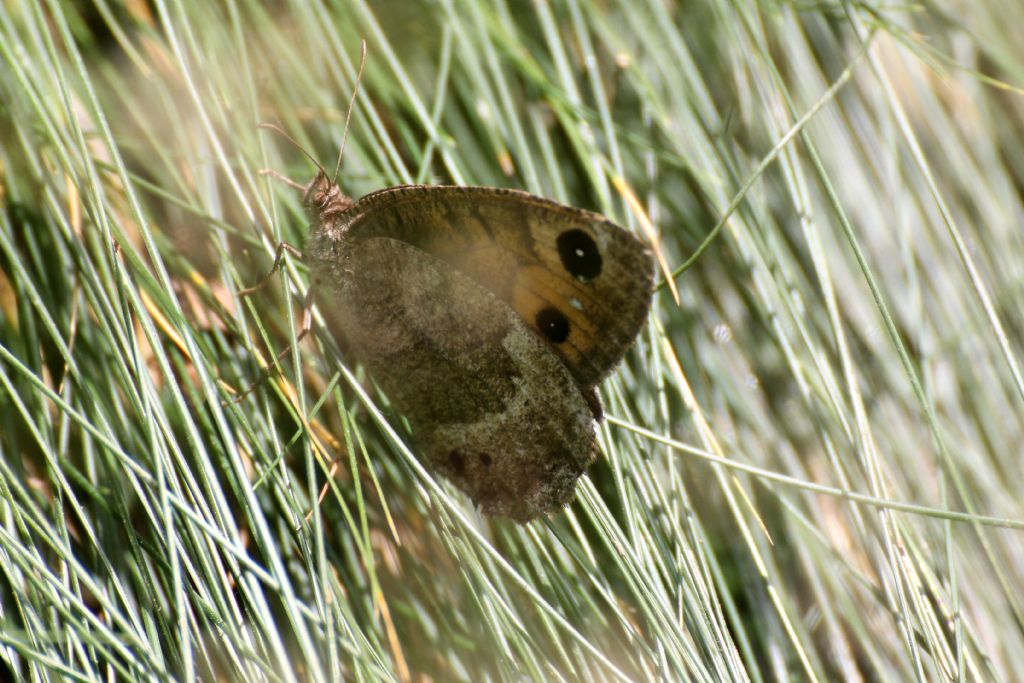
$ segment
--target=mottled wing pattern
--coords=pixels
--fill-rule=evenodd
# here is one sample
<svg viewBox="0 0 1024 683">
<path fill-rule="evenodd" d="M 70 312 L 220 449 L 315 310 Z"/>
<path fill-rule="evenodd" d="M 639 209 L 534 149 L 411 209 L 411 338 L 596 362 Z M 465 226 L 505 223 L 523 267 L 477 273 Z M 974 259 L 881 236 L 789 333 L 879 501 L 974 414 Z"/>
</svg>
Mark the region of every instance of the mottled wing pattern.
<svg viewBox="0 0 1024 683">
<path fill-rule="evenodd" d="M 364 363 L 398 409 L 409 419 L 415 440 L 434 467 L 468 493 L 484 512 L 523 521 L 562 508 L 572 497 L 576 480 L 597 455 L 592 414 L 572 375 L 549 348 L 505 302 L 473 280 L 413 244 L 388 237 L 355 237 L 349 233 L 330 266 L 313 260 L 316 301 L 331 330 Z"/>
</svg>

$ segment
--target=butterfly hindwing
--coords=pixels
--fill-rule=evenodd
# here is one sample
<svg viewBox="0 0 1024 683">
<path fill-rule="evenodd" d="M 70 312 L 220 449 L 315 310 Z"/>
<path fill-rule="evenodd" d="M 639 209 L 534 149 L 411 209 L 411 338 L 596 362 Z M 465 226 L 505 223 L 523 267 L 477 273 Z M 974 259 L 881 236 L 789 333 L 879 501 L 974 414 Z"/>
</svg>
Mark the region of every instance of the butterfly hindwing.
<svg viewBox="0 0 1024 683">
<path fill-rule="evenodd" d="M 340 264 L 346 277 L 328 279 L 316 289 L 316 301 L 331 330 L 364 364 L 397 408 L 409 419 L 414 438 L 432 465 L 470 495 L 486 511 L 522 521 L 564 507 L 573 494 L 575 482 L 596 455 L 593 415 L 579 387 L 557 355 L 527 327 L 509 305 L 443 261 L 404 241 L 372 236 L 344 243 Z"/>
</svg>

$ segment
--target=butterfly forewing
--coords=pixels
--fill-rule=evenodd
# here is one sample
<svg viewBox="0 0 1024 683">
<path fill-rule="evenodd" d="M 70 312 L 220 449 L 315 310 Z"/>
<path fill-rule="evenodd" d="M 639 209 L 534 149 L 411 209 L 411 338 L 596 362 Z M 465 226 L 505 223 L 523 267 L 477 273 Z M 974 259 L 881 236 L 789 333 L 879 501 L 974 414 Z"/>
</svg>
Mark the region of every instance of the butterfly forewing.
<svg viewBox="0 0 1024 683">
<path fill-rule="evenodd" d="M 476 187 L 432 186 L 402 186 L 376 192 L 359 200 L 352 209 L 348 237 L 353 240 L 383 236 L 398 239 L 442 259 L 510 305 L 528 327 L 539 333 L 563 360 L 580 387 L 591 388 L 610 371 L 633 342 L 648 311 L 653 285 L 654 264 L 649 250 L 629 232 L 597 214 L 565 206 L 518 191 Z"/>
</svg>

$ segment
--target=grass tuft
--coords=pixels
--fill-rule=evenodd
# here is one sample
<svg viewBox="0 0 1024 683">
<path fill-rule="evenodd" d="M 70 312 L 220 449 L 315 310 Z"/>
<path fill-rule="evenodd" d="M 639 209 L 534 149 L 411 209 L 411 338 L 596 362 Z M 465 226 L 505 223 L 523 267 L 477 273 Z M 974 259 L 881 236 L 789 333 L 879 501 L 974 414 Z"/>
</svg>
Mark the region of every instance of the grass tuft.
<svg viewBox="0 0 1024 683">
<path fill-rule="evenodd" d="M 519 2 L 81 2 L 12 0 L 0 5 L 0 673 L 21 679 L 426 680 L 1012 680 L 1024 678 L 1022 502 L 1018 485 L 1024 417 L 1024 288 L 1021 6 L 981 1 L 964 17 L 942 3 Z M 603 213 L 657 245 L 664 265 L 649 324 L 624 363 L 601 388 L 608 416 L 598 432 L 603 453 L 566 512 L 525 526 L 482 518 L 459 492 L 419 464 L 401 417 L 324 335 L 313 335 L 274 360 L 298 334 L 308 273 L 295 258 L 255 296 L 238 297 L 267 270 L 279 241 L 302 245 L 307 227 L 298 193 L 263 170 L 305 182 L 315 169 L 301 152 L 257 123 L 276 123 L 328 169 L 341 142 L 363 39 L 369 48 L 339 180 L 352 196 L 406 182 L 511 186 Z"/>
</svg>

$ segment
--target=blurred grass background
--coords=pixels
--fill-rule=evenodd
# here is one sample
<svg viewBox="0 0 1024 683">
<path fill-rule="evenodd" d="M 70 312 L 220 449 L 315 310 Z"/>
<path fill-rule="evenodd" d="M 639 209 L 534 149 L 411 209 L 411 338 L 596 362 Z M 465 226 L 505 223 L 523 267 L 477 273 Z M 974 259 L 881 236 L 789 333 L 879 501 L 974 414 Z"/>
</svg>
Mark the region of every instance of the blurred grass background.
<svg viewBox="0 0 1024 683">
<path fill-rule="evenodd" d="M 4 0 L 0 13 L 0 670 L 23 679 L 382 680 L 1018 680 L 1024 677 L 1022 304 L 1024 289 L 1023 5 L 1007 1 L 888 3 L 510 1 L 252 2 Z M 305 183 L 315 169 L 300 151 L 255 124 L 277 122 L 327 167 L 337 155 L 362 39 L 369 51 L 340 178 L 352 196 L 408 181 L 511 186 L 601 212 L 632 229 L 651 218 L 667 263 L 678 269 L 679 302 L 662 287 L 644 335 L 603 389 L 609 419 L 599 429 L 603 452 L 568 511 L 525 526 L 482 518 L 461 494 L 419 467 L 402 423 L 362 373 L 320 337 L 302 342 L 268 381 L 238 403 L 230 402 L 297 333 L 307 272 L 295 261 L 258 297 L 236 297 L 268 268 L 277 240 L 302 245 L 306 230 L 297 192 L 259 172 L 269 167 Z"/>
</svg>

